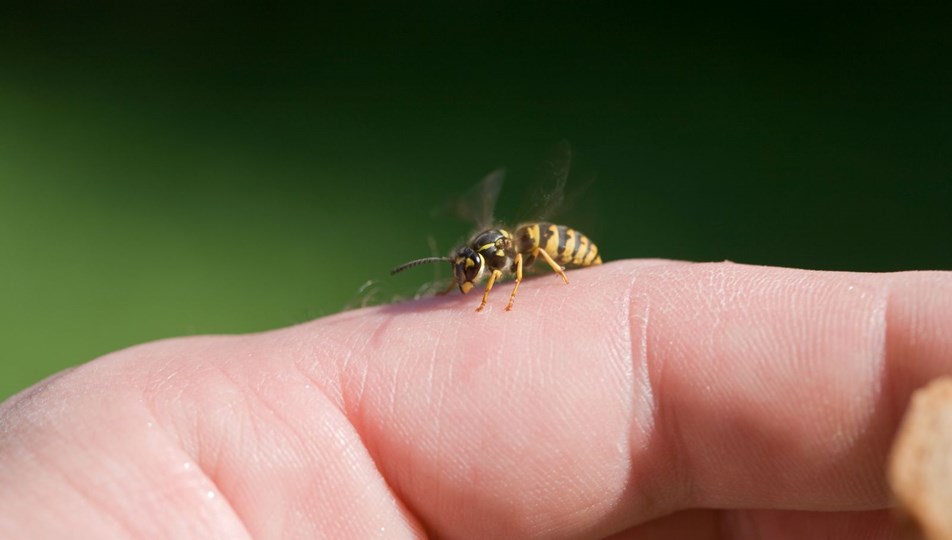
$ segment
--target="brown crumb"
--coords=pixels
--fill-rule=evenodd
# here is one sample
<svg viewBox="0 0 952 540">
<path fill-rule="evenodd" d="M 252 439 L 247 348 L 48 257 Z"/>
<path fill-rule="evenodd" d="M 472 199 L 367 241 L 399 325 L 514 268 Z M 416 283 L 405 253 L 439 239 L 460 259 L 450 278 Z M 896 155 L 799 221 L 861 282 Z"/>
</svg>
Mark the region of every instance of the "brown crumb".
<svg viewBox="0 0 952 540">
<path fill-rule="evenodd" d="M 900 508 L 909 538 L 921 538 L 929 540 L 952 540 L 952 378 L 947 377 L 935 380 L 913 394 L 910 405 L 894 442 L 888 470 L 888 480 Z"/>
</svg>

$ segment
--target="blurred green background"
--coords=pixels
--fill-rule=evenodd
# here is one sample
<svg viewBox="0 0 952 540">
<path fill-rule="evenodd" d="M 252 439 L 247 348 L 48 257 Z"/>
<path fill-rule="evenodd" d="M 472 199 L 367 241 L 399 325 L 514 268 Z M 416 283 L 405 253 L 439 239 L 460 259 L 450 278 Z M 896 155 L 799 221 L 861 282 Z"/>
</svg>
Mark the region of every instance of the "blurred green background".
<svg viewBox="0 0 952 540">
<path fill-rule="evenodd" d="M 389 267 L 429 253 L 428 236 L 445 252 L 469 229 L 464 223 L 431 217 L 430 210 L 501 165 L 509 168 L 499 214 L 519 220 L 522 194 L 552 145 L 564 138 L 574 145 L 576 170 L 595 178 L 571 223 L 597 240 L 606 259 L 660 257 L 864 271 L 952 268 L 952 63 L 949 10 L 818 6 L 610 7 L 606 4 L 497 6 L 475 3 L 385 7 L 369 3 L 323 7 L 316 4 L 248 5 L 191 2 L 88 4 L 36 2 L 5 7 L 0 23 L 0 399 L 58 370 L 135 343 L 171 336 L 265 330 L 331 314 L 360 299 L 359 288 L 369 279 L 382 279 L 383 295 L 415 289 L 432 270 L 386 278 Z"/>
</svg>

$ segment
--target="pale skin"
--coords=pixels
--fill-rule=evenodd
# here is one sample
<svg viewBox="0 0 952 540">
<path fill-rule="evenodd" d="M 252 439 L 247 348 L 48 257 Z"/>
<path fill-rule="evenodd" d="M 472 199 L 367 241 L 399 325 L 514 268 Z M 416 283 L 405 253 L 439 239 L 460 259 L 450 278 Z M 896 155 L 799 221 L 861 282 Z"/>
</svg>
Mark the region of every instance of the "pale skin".
<svg viewBox="0 0 952 540">
<path fill-rule="evenodd" d="M 649 261 L 622 261 L 570 272 L 570 286 L 550 276 L 524 281 L 512 312 L 504 311 L 508 294 L 492 294 L 483 313 L 474 313 L 471 296 L 455 295 L 344 313 L 285 329 L 246 336 L 191 337 L 148 344 L 111 354 L 45 381 L 0 404 L 0 538 L 416 538 L 428 535 L 447 538 L 895 538 L 883 465 L 911 391 L 952 370 L 952 273 L 851 274 L 734 265 Z"/>
</svg>

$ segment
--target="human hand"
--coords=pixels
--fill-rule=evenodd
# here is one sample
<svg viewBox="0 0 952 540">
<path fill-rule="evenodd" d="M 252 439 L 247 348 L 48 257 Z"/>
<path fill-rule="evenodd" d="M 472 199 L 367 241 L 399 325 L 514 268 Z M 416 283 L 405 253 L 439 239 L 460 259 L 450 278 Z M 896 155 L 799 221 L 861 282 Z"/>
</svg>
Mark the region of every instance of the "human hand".
<svg viewBox="0 0 952 540">
<path fill-rule="evenodd" d="M 153 343 L 114 353 L 46 380 L 0 405 L 0 538 L 344 538 L 424 536 L 486 538 L 568 537 L 695 538 L 894 538 L 883 464 L 910 392 L 952 368 L 952 273 L 857 274 L 665 261 L 623 261 L 569 273 L 570 286 L 548 275 L 523 283 L 513 312 L 503 312 L 508 294 L 494 293 L 484 314 L 473 313 L 475 297 L 457 295 L 342 313 L 290 328 L 253 335 L 193 337 Z"/>
</svg>

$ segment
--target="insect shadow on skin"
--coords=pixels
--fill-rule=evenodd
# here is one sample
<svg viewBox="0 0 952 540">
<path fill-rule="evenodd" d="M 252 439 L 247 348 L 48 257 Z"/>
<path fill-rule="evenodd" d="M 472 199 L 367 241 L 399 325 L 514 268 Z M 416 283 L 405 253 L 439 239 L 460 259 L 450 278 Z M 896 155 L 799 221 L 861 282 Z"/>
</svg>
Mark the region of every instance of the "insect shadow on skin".
<svg viewBox="0 0 952 540">
<path fill-rule="evenodd" d="M 525 270 L 531 267 L 540 258 L 568 285 L 565 268 L 594 266 L 602 263 L 598 247 L 583 233 L 570 227 L 542 220 L 521 224 L 512 231 L 494 222 L 493 211 L 504 177 L 504 171 L 500 169 L 489 174 L 472 190 L 456 204 L 457 213 L 473 222 L 477 231 L 470 241 L 455 249 L 449 257 L 435 256 L 413 260 L 391 269 L 391 275 L 422 265 L 448 262 L 452 269 L 452 279 L 446 289 L 436 294 L 447 294 L 456 286 L 465 295 L 485 279 L 487 283 L 477 312 L 483 311 L 487 303 L 490 291 L 498 280 L 509 275 L 515 275 L 515 282 L 505 311 L 511 311 Z M 557 172 L 555 192 L 545 197 L 550 202 L 547 206 L 561 203 L 568 172 L 568 159 Z M 567 143 L 562 143 L 569 157 Z"/>
</svg>

